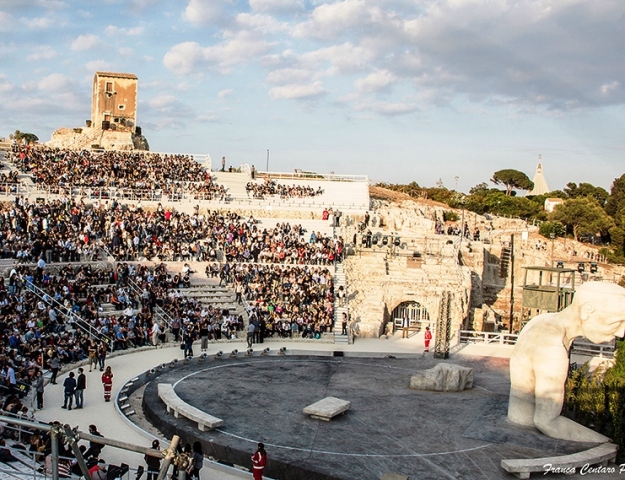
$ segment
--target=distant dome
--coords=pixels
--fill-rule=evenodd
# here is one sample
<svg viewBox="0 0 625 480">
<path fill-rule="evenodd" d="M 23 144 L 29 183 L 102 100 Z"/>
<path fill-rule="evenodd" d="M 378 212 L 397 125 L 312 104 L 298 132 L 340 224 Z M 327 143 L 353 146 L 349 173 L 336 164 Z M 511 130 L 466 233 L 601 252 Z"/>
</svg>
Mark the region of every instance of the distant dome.
<svg viewBox="0 0 625 480">
<path fill-rule="evenodd" d="M 548 186 L 545 178 L 543 174 L 542 163 L 542 155 L 539 155 L 539 161 L 537 167 L 536 172 L 533 179 L 534 187 L 529 193 L 528 195 L 542 195 L 546 194 L 551 191 Z"/>
</svg>

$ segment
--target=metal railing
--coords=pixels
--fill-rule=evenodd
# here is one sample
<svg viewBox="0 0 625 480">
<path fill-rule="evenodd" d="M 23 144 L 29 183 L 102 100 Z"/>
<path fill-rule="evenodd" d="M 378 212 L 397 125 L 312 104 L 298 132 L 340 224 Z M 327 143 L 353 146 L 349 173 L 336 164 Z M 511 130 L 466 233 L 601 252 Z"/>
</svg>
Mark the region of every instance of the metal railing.
<svg viewBox="0 0 625 480">
<path fill-rule="evenodd" d="M 515 345 L 519 335 L 502 332 L 480 332 L 464 330 L 459 331 L 459 343 L 481 343 L 488 344 Z"/>
<path fill-rule="evenodd" d="M 171 454 L 164 456 L 161 451 L 122 441 L 89 434 L 82 432 L 76 427 L 72 429 L 69 425 L 48 424 L 37 421 L 34 417 L 26 418 L 4 412 L 0 418 L 8 430 L 22 434 L 29 435 L 35 432 L 47 432 L 51 442 L 45 452 L 29 451 L 22 448 L 4 447 L 16 458 L 8 463 L 0 463 L 0 473 L 3 478 L 11 477 L 17 479 L 32 478 L 33 480 L 44 479 L 58 480 L 60 477 L 59 460 L 69 465 L 71 461 L 76 461 L 84 476 L 69 474 L 61 478 L 78 479 L 88 477 L 88 472 L 85 460 L 78 446 L 78 441 L 84 440 L 101 445 L 107 445 L 130 452 L 134 452 L 164 460 L 156 480 L 164 479 L 171 464 L 176 455 L 175 452 L 179 439 L 178 435 L 173 437 L 169 446 Z M 127 480 L 132 476 L 141 477 L 137 469 L 128 467 L 123 470 L 115 465 L 119 470 L 116 478 Z M 75 457 L 67 457 L 59 455 L 60 442 L 67 443 Z M 49 461 L 41 461 L 41 458 L 49 455 Z"/>
<path fill-rule="evenodd" d="M 459 335 L 459 343 L 480 343 L 494 345 L 515 345 L 520 334 L 514 334 L 503 332 L 481 332 L 465 330 L 460 330 Z M 614 341 L 599 344 L 595 344 L 582 339 L 575 339 L 571 347 L 571 353 L 575 354 L 609 359 L 614 357 L 615 347 Z"/>
<path fill-rule="evenodd" d="M 58 313 L 70 324 L 86 333 L 90 339 L 94 339 L 100 342 L 105 342 L 111 349 L 113 344 L 111 338 L 101 333 L 92 325 L 71 309 L 71 307 L 66 307 L 53 297 L 33 283 L 30 283 L 25 285 L 25 289 L 34 294 L 35 296 L 48 305 L 55 307 Z"/>
<path fill-rule="evenodd" d="M 270 172 L 264 171 L 255 173 L 257 178 L 262 178 L 269 176 L 273 179 L 311 180 L 328 181 L 355 182 L 369 183 L 368 175 L 346 175 L 329 173 L 331 174 L 321 174 L 313 172 L 306 172 L 299 170 L 292 173 L 278 172 Z"/>
<path fill-rule="evenodd" d="M 165 323 L 167 327 L 171 330 L 174 319 L 161 307 L 159 305 L 155 305 L 154 310 L 154 314 L 155 318 L 158 323 Z M 127 278 L 127 286 L 141 299 L 143 304 L 144 295 L 143 297 L 144 291 L 132 278 Z"/>
<path fill-rule="evenodd" d="M 233 194 L 226 189 L 226 193 L 195 191 L 184 189 L 178 192 L 167 189 L 160 189 L 96 186 L 92 187 L 69 185 L 49 185 L 37 184 L 30 187 L 23 184 L 0 184 L 0 196 L 14 196 L 19 195 L 41 197 L 67 196 L 78 197 L 84 197 L 90 200 L 114 200 L 122 202 L 159 202 L 164 203 L 205 202 L 219 205 L 232 204 L 263 207 L 269 205 L 276 208 L 304 208 L 324 206 L 330 206 L 341 209 L 369 209 L 368 199 L 358 202 L 335 201 L 322 196 L 318 197 L 294 197 L 282 198 L 273 196 L 262 199 L 252 198 L 244 194 Z M 360 181 L 362 180 L 336 179 L 330 181 Z"/>
<path fill-rule="evenodd" d="M 21 182 L 19 183 L 0 183 L 0 195 L 9 196 L 24 195 L 28 195 L 30 192 L 29 188 Z"/>
</svg>

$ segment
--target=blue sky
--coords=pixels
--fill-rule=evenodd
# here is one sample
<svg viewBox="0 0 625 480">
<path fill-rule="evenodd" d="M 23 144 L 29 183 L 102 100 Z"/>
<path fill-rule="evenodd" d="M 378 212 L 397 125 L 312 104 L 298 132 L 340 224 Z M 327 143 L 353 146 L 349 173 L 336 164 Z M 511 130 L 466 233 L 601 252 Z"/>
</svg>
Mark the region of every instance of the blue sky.
<svg viewBox="0 0 625 480">
<path fill-rule="evenodd" d="M 533 178 L 539 153 L 550 189 L 562 189 L 567 182 L 588 182 L 609 189 L 613 179 L 625 173 L 625 2 L 621 0 L 375 0 L 351 0 L 328 2 L 317 0 L 97 0 L 0 0 L 0 137 L 17 129 L 34 133 L 47 141 L 55 128 L 82 126 L 90 116 L 91 84 L 95 70 L 135 73 L 140 79 L 138 122 L 154 151 L 210 154 L 216 164 L 224 154 L 234 167 L 247 162 L 263 170 L 270 149 L 270 171 L 291 171 L 296 168 L 324 173 L 367 174 L 372 180 L 433 186 L 440 177 L 446 187 L 464 190 L 491 178 L 495 170 L 515 167 Z"/>
</svg>

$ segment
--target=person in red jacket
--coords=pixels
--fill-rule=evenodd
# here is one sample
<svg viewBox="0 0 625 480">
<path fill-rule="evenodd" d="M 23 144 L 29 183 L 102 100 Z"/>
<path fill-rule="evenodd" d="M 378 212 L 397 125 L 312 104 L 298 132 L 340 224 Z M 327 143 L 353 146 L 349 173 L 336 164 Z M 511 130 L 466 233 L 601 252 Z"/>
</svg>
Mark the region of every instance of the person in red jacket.
<svg viewBox="0 0 625 480">
<path fill-rule="evenodd" d="M 429 348 L 430 342 L 432 338 L 432 334 L 428 325 L 426 328 L 424 334 L 425 352 L 429 352 Z"/>
<path fill-rule="evenodd" d="M 103 385 L 104 391 L 104 398 L 106 402 L 110 402 L 113 379 L 113 374 L 110 366 L 107 366 L 105 371 L 102 375 L 101 380 Z"/>
<path fill-rule="evenodd" d="M 252 457 L 253 469 L 253 480 L 262 480 L 263 476 L 264 469 L 267 463 L 267 455 L 263 443 L 259 443 L 258 448 L 256 452 Z"/>
</svg>

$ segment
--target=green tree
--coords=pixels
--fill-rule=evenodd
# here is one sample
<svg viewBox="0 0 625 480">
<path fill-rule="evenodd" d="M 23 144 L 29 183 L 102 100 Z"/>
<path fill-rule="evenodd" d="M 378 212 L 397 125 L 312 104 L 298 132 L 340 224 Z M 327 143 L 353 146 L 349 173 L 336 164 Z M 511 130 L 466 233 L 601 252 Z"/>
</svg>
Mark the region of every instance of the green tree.
<svg viewBox="0 0 625 480">
<path fill-rule="evenodd" d="M 533 182 L 529 179 L 525 173 L 512 169 L 504 169 L 494 173 L 491 181 L 497 185 L 502 184 L 506 186 L 506 195 L 510 197 L 513 189 L 527 190 L 531 190 L 534 186 Z"/>
<path fill-rule="evenodd" d="M 562 223 L 558 221 L 554 222 L 546 221 L 541 224 L 539 228 L 539 234 L 549 239 L 552 233 L 557 237 L 564 237 L 566 233 L 566 228 Z"/>
<path fill-rule="evenodd" d="M 544 198 L 558 198 L 567 199 L 568 195 L 561 190 L 554 190 L 544 195 Z"/>
<path fill-rule="evenodd" d="M 26 143 L 31 144 L 37 142 L 39 139 L 35 134 L 31 133 L 22 132 L 18 130 L 17 129 L 14 133 L 9 135 L 9 139 L 13 139 L 17 142 L 25 141 Z"/>
<path fill-rule="evenodd" d="M 611 187 L 611 192 L 606 204 L 606 211 L 610 216 L 614 217 L 618 210 L 622 209 L 625 205 L 625 174 L 618 178 L 615 179 Z"/>
<path fill-rule="evenodd" d="M 469 195 L 475 195 L 488 192 L 489 191 L 489 187 L 487 183 L 483 182 L 477 185 L 476 185 L 469 190 Z"/>
<path fill-rule="evenodd" d="M 591 197 L 595 198 L 602 207 L 606 205 L 609 194 L 603 187 L 596 187 L 588 183 L 581 183 L 578 185 L 570 181 L 564 189 L 564 192 L 568 198 Z"/>
<path fill-rule="evenodd" d="M 443 187 L 433 187 L 424 189 L 427 193 L 427 197 L 435 201 L 441 202 L 446 204 L 452 208 L 460 208 L 461 205 L 460 200 L 461 197 L 455 192 Z"/>
<path fill-rule="evenodd" d="M 581 234 L 596 234 L 607 235 L 610 228 L 614 225 L 613 221 L 594 198 L 590 197 L 580 197 L 567 200 L 562 204 L 556 206 L 554 210 L 548 218 L 552 221 L 558 221 L 565 225 L 573 234 L 576 241 Z"/>
</svg>

